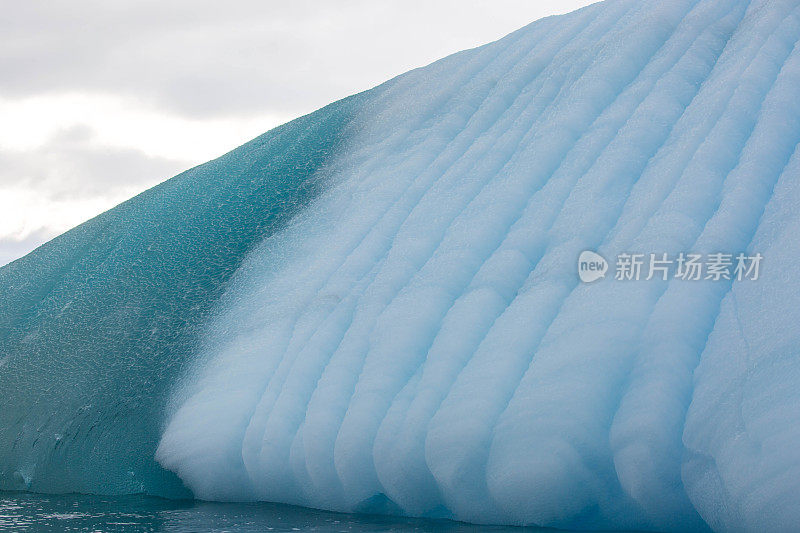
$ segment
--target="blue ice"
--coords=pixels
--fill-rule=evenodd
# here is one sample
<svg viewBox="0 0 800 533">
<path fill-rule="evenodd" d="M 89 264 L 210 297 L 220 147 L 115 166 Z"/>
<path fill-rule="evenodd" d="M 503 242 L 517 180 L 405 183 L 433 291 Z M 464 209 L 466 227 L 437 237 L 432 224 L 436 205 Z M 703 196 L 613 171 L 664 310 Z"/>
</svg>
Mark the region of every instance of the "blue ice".
<svg viewBox="0 0 800 533">
<path fill-rule="evenodd" d="M 451 56 L 275 130 L 222 158 L 164 183 L 0 271 L 5 317 L 0 320 L 0 386 L 9 399 L 0 419 L 0 488 L 179 494 L 181 483 L 200 499 L 265 500 L 327 509 L 444 517 L 474 522 L 598 529 L 789 531 L 800 522 L 800 290 L 795 264 L 800 257 L 800 0 L 608 0 L 564 16 L 543 19 L 487 46 Z M 610 259 L 624 252 L 761 253 L 765 263 L 758 281 L 607 280 L 581 284 L 575 260 L 586 249 Z"/>
</svg>

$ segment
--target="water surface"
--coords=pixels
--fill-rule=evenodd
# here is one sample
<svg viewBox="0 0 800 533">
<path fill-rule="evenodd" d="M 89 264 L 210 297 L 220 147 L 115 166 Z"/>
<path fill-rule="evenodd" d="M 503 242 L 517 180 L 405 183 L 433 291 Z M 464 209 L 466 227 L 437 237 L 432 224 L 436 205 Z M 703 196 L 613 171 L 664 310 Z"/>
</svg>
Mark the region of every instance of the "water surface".
<svg viewBox="0 0 800 533">
<path fill-rule="evenodd" d="M 131 532 L 257 532 L 269 531 L 280 532 L 296 531 L 365 533 L 390 532 L 503 533 L 525 533 L 551 531 L 537 528 L 523 528 L 479 526 L 443 520 L 427 520 L 385 516 L 334 513 L 278 504 L 261 503 L 243 504 L 206 502 L 191 500 L 170 500 L 140 495 L 113 497 L 71 494 L 67 495 L 45 495 L 21 492 L 0 492 L 0 532 L 71 531 L 112 532 L 120 531 Z"/>
</svg>

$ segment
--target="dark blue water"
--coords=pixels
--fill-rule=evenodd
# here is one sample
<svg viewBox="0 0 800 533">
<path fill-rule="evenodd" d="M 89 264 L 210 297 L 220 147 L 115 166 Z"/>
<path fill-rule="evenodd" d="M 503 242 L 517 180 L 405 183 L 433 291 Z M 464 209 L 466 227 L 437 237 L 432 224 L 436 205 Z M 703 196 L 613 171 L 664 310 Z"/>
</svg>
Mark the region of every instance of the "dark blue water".
<svg viewBox="0 0 800 533">
<path fill-rule="evenodd" d="M 44 495 L 20 492 L 0 492 L 0 532 L 75 531 L 104 532 L 212 532 L 286 532 L 293 531 L 310 532 L 372 532 L 525 533 L 551 531 L 537 528 L 519 528 L 478 526 L 443 520 L 425 520 L 383 516 L 342 514 L 275 504 L 233 504 L 204 502 L 189 500 L 169 500 L 139 495 L 116 497 L 81 495 Z"/>
</svg>

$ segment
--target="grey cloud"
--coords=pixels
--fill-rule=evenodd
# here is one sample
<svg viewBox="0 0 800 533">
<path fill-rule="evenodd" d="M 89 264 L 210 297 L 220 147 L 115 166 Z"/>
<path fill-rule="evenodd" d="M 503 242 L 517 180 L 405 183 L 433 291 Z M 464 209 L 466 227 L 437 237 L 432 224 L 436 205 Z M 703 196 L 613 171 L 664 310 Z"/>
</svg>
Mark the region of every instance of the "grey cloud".
<svg viewBox="0 0 800 533">
<path fill-rule="evenodd" d="M 222 3 L 209 0 L 142 0 L 53 2 L 45 0 L 0 0 L 0 94 L 7 98 L 68 91 L 127 94 L 165 109 L 191 116 L 231 115 L 273 111 L 283 116 L 310 111 L 333 100 L 367 88 L 387 78 L 461 48 L 476 44 L 476 39 L 491 40 L 542 14 L 542 3 L 523 0 L 500 0 L 490 3 L 443 0 L 432 2 L 421 0 L 348 0 L 332 2 L 305 0 L 285 1 L 243 0 Z M 569 0 L 561 4 L 578 4 L 581 0 Z"/>
<path fill-rule="evenodd" d="M 7 97 L 67 91 L 100 91 L 132 95 L 172 111 L 198 116 L 280 110 L 282 114 L 306 111 L 308 106 L 323 106 L 332 95 L 345 96 L 351 85 L 360 83 L 358 69 L 352 69 L 345 82 L 336 72 L 348 69 L 346 58 L 331 57 L 331 44 L 324 41 L 338 38 L 346 20 L 337 20 L 337 13 L 362 2 L 343 2 L 340 7 L 320 2 L 275 2 L 249 1 L 226 3 L 203 1 L 46 2 L 33 0 L 9 5 L 0 21 L 0 92 Z M 315 64 L 321 75 L 315 77 L 310 64 Z M 332 20 L 336 25 L 319 33 Z"/>
<path fill-rule="evenodd" d="M 151 157 L 137 149 L 109 147 L 97 143 L 92 130 L 84 125 L 76 125 L 59 132 L 41 146 L 31 150 L 17 151 L 0 149 L 0 190 L 8 186 L 29 188 L 44 197 L 56 200 L 91 197 L 113 197 L 118 190 L 129 190 L 133 188 L 143 188 L 173 175 L 189 166 L 187 162 Z"/>
<path fill-rule="evenodd" d="M 19 239 L 7 236 L 0 236 L 0 267 L 9 263 L 25 255 L 39 246 L 56 236 L 55 232 L 46 228 L 41 228 L 31 233 L 24 238 Z"/>
</svg>

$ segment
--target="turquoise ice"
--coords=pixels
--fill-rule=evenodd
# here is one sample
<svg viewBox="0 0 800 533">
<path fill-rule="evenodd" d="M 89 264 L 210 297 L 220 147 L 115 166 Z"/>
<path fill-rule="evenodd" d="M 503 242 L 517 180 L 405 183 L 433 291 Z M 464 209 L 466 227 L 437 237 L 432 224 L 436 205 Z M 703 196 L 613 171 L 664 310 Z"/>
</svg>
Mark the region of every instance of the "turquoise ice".
<svg viewBox="0 0 800 533">
<path fill-rule="evenodd" d="M 353 97 L 269 132 L 222 157 L 181 174 L 49 242 L 31 254 L 0 269 L 0 489 L 24 489 L 46 492 L 189 494 L 175 476 L 159 467 L 152 456 L 165 422 L 164 412 L 171 389 L 196 355 L 201 332 L 230 279 L 254 244 L 284 227 L 294 214 L 322 189 L 324 161 L 339 147 L 359 97 Z"/>
<path fill-rule="evenodd" d="M 327 509 L 446 517 L 475 522 L 589 528 L 791 530 L 800 516 L 800 285 L 794 264 L 800 257 L 800 0 L 609 0 L 564 16 L 541 20 L 485 47 L 461 52 L 278 128 L 225 156 L 175 178 L 75 229 L 0 271 L 0 488 L 196 496 L 212 500 L 266 500 Z M 623 252 L 763 254 L 764 261 L 758 281 L 615 281 L 612 274 L 590 285 L 579 282 L 575 260 L 588 249 L 610 259 Z"/>
</svg>

